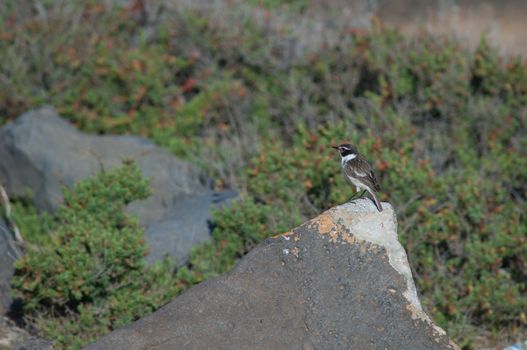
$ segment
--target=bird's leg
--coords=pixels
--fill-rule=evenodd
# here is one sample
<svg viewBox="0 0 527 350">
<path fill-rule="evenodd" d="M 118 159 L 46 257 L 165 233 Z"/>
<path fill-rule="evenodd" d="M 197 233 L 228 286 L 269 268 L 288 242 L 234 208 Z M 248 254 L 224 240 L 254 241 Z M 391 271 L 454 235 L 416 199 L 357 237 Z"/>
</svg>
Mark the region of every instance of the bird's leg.
<svg viewBox="0 0 527 350">
<path fill-rule="evenodd" d="M 356 187 L 356 191 L 352 196 L 350 199 L 350 201 L 354 200 L 355 199 L 360 198 L 362 197 L 364 193 L 358 194 L 360 193 L 360 189 L 357 185 Z"/>
<path fill-rule="evenodd" d="M 363 197 L 367 191 L 368 190 L 363 190 L 358 197 L 359 199 Z"/>
</svg>

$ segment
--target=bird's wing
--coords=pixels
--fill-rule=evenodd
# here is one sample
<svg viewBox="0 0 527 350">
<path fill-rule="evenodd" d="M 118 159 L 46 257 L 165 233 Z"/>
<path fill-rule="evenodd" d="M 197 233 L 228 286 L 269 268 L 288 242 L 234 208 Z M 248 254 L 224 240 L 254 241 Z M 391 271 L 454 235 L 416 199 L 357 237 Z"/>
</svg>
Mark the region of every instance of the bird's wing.
<svg viewBox="0 0 527 350">
<path fill-rule="evenodd" d="M 372 168 L 370 164 L 363 158 L 363 157 L 359 156 L 354 159 L 350 160 L 346 169 L 346 173 L 347 175 L 358 179 L 365 183 L 369 187 L 373 190 L 376 191 L 380 190 L 380 187 Z"/>
</svg>

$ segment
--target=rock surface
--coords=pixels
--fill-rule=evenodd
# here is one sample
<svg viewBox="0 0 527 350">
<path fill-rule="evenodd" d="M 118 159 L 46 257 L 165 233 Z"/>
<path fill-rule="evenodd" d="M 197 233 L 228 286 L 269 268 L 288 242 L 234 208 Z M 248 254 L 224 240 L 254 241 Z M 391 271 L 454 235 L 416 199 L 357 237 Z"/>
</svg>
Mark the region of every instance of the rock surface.
<svg viewBox="0 0 527 350">
<path fill-rule="evenodd" d="M 333 208 L 290 232 L 267 240 L 242 259 L 236 268 L 226 275 L 206 281 L 188 291 L 153 314 L 108 335 L 86 348 L 90 350 L 111 349 L 352 349 L 459 349 L 424 313 L 417 297 L 406 255 L 397 238 L 395 213 L 388 203 L 383 203 L 384 211 L 380 214 L 369 200 L 365 199 Z"/>
<path fill-rule="evenodd" d="M 194 245 L 207 241 L 210 237 L 211 223 L 212 218 L 211 211 L 211 207 L 220 207 L 227 204 L 239 195 L 234 191 L 227 191 L 219 192 L 211 191 L 198 195 L 182 199 L 174 203 L 161 220 L 148 226 L 146 234 L 150 243 L 152 253 L 147 258 L 148 262 L 160 261 L 165 255 L 169 255 L 175 258 L 177 263 L 181 265 L 185 263 L 187 259 L 187 254 Z"/>
<path fill-rule="evenodd" d="M 27 195 L 28 191 L 32 193 L 35 206 L 41 210 L 54 210 L 62 201 L 61 186 L 69 186 L 104 169 L 120 165 L 122 158 L 133 158 L 145 176 L 149 178 L 153 193 L 148 199 L 132 203 L 127 208 L 128 212 L 138 216 L 141 223 L 147 227 L 147 238 L 151 248 L 151 261 L 162 258 L 167 253 L 173 255 L 176 261 L 184 262 L 191 247 L 197 243 L 207 240 L 211 235 L 207 223 L 210 218 L 209 204 L 216 202 L 220 199 L 232 196 L 231 192 L 216 194 L 211 192 L 210 182 L 196 168 L 176 158 L 161 148 L 143 138 L 132 136 L 99 136 L 84 134 L 59 117 L 54 110 L 48 107 L 43 108 L 26 113 L 0 130 L 0 182 L 12 198 Z M 195 208 L 197 212 L 190 212 L 189 207 Z"/>
<path fill-rule="evenodd" d="M 17 256 L 16 247 L 13 234 L 2 219 L 0 217 L 0 315 L 3 315 L 9 311 L 12 301 L 10 285 L 11 278 L 13 275 L 14 269 L 13 264 Z"/>
<path fill-rule="evenodd" d="M 53 350 L 54 348 L 51 341 L 32 336 L 22 329 L 17 327 L 12 321 L 4 317 L 0 317 L 0 350 Z"/>
</svg>

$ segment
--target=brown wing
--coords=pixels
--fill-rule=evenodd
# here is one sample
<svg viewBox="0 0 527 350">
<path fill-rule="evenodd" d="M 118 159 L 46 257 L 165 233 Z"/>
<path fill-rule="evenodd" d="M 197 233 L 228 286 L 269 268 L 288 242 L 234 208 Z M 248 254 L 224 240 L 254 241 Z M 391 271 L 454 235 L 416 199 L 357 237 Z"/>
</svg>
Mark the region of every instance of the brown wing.
<svg viewBox="0 0 527 350">
<path fill-rule="evenodd" d="M 347 167 L 345 169 L 346 174 L 359 180 L 363 182 L 374 191 L 379 191 L 380 187 L 375 175 L 371 166 L 363 157 L 359 155 L 354 159 L 350 160 Z"/>
</svg>

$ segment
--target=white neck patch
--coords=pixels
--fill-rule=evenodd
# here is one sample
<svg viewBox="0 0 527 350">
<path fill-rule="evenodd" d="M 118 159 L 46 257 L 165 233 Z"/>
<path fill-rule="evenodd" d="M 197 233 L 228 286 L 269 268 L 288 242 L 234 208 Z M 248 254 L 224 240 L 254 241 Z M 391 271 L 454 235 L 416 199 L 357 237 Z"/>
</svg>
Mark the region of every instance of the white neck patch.
<svg viewBox="0 0 527 350">
<path fill-rule="evenodd" d="M 342 156 L 341 162 L 342 166 L 344 166 L 346 162 L 350 161 L 351 160 L 356 158 L 357 156 L 358 155 L 353 153 L 348 155 L 347 155 L 343 157 Z"/>
</svg>

